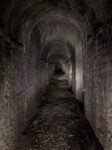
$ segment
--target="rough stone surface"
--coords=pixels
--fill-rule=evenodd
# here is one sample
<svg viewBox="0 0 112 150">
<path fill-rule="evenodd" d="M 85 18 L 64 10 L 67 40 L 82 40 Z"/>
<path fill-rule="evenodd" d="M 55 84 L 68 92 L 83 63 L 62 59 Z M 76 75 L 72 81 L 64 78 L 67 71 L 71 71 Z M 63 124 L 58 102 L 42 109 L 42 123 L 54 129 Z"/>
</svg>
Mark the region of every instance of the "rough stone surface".
<svg viewBox="0 0 112 150">
<path fill-rule="evenodd" d="M 91 9 L 92 7 L 96 14 L 96 16 L 99 22 L 104 22 L 111 19 L 112 15 L 112 11 L 111 7 L 112 5 L 112 1 L 110 0 L 97 0 L 99 1 L 95 0 L 85 0 L 90 7 L 91 5 Z"/>
<path fill-rule="evenodd" d="M 35 109 L 40 101 L 40 97 L 43 93 L 45 91 L 46 81 L 46 75 L 44 72 L 45 68 L 43 64 L 40 65 L 37 61 L 34 56 L 38 55 L 38 51 L 32 51 L 32 49 L 30 49 L 25 54 L 24 52 L 19 50 L 17 47 L 13 48 L 12 47 L 11 43 L 8 42 L 2 38 L 0 40 L 0 150 L 13 150 L 15 146 L 20 134 L 24 129 L 29 120 L 35 112 Z M 43 70 L 40 75 L 39 69 L 41 66 Z M 42 75 L 43 72 L 43 77 Z"/>
<path fill-rule="evenodd" d="M 112 72 L 111 74 L 112 68 L 112 49 L 111 51 L 112 46 L 111 42 L 112 32 L 112 27 L 111 29 L 112 24 L 108 23 L 107 26 L 102 26 L 94 38 L 94 41 L 90 43 L 85 56 L 86 57 L 85 68 L 85 112 L 86 116 L 91 124 L 91 125 L 100 141 L 104 147 L 105 150 L 111 150 L 112 148 L 112 126 L 111 128 L 112 122 L 112 99 L 111 95 L 112 91 Z"/>
</svg>

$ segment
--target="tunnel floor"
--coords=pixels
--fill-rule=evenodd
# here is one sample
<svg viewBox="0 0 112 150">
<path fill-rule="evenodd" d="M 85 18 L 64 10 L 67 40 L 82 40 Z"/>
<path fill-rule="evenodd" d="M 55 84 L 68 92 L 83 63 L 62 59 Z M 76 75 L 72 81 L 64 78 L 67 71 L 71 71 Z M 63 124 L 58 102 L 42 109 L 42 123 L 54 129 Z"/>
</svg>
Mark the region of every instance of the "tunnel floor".
<svg viewBox="0 0 112 150">
<path fill-rule="evenodd" d="M 81 110 L 77 100 L 76 101 L 73 93 L 69 86 L 67 81 L 64 75 L 60 76 L 56 75 L 52 77 L 51 82 L 47 89 L 46 93 L 43 97 L 42 102 L 38 108 L 37 109 L 37 113 L 31 121 L 31 122 L 25 130 L 23 134 L 19 143 L 19 147 L 15 149 L 22 150 L 103 150 L 101 146 L 95 136 L 92 130 L 84 116 Z"/>
</svg>

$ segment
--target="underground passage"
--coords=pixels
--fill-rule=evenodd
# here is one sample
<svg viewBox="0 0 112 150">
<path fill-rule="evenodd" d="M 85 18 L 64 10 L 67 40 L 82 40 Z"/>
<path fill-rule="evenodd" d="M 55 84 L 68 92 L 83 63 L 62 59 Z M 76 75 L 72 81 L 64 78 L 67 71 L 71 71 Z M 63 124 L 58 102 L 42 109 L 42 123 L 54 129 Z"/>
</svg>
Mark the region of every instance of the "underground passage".
<svg viewBox="0 0 112 150">
<path fill-rule="evenodd" d="M 0 3 L 0 150 L 112 150 L 112 8 L 112 0 L 28 0 L 1 0 Z"/>
</svg>

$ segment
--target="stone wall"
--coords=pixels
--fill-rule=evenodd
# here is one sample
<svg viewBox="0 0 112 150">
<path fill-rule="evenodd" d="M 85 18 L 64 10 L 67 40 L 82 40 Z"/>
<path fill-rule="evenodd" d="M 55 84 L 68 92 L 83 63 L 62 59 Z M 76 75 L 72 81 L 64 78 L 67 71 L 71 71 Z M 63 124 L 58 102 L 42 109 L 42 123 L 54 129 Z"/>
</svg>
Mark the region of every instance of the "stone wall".
<svg viewBox="0 0 112 150">
<path fill-rule="evenodd" d="M 108 25 L 100 27 L 95 37 L 91 38 L 88 42 L 88 46 L 84 55 L 84 81 L 85 95 L 84 93 L 85 99 L 85 114 L 90 123 L 98 138 L 103 146 L 105 150 L 111 150 L 112 148 L 112 47 L 111 38 L 112 32 L 111 27 L 112 26 L 107 23 Z"/>
<path fill-rule="evenodd" d="M 45 91 L 46 81 L 46 66 L 42 63 L 40 67 L 38 49 L 36 50 L 31 49 L 24 51 L 23 52 L 23 47 L 17 44 L 7 40 L 7 37 L 0 35 L 0 150 L 14 150 L 17 143 L 17 138 L 18 140 L 20 133 L 25 129 L 26 125 L 30 119 L 34 114 L 39 103 L 41 94 Z M 43 70 L 42 72 L 40 69 L 41 67 Z"/>
<path fill-rule="evenodd" d="M 96 15 L 97 20 L 100 22 L 104 22 L 111 19 L 112 15 L 112 11 L 111 7 L 112 5 L 112 1 L 110 0 L 85 0 L 85 1 L 89 7 L 91 7 L 94 11 Z"/>
</svg>

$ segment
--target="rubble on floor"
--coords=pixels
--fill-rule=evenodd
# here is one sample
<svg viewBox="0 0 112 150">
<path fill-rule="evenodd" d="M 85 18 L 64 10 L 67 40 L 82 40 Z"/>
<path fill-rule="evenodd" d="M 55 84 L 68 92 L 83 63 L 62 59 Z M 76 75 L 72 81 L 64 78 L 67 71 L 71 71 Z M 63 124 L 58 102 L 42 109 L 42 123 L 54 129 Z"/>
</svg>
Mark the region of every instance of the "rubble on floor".
<svg viewBox="0 0 112 150">
<path fill-rule="evenodd" d="M 43 97 L 42 103 L 40 105 L 37 110 L 37 113 L 30 125 L 27 127 L 19 143 L 19 147 L 16 149 L 21 150 L 102 150 L 102 148 L 96 138 L 86 119 L 84 117 L 77 102 L 75 99 L 74 95 L 66 80 L 65 76 L 61 76 L 56 76 L 52 77 L 52 79 L 50 85 L 49 85 L 46 93 Z"/>
</svg>

